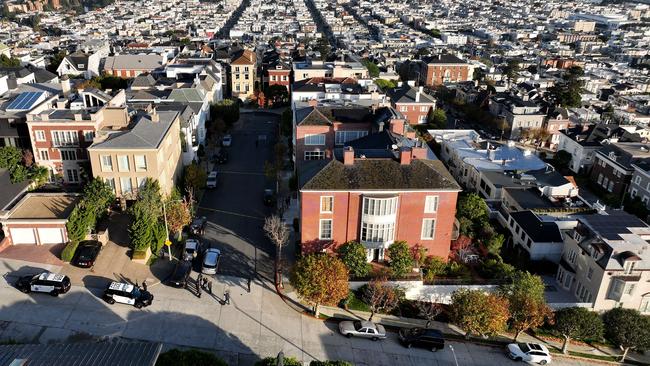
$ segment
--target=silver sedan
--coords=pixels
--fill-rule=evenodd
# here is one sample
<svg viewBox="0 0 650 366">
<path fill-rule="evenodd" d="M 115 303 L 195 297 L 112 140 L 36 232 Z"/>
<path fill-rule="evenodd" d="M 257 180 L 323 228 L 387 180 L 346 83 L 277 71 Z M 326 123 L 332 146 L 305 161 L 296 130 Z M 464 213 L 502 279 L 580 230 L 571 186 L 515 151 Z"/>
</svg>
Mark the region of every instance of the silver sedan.
<svg viewBox="0 0 650 366">
<path fill-rule="evenodd" d="M 385 329 L 382 325 L 367 321 L 343 321 L 339 323 L 339 330 L 341 334 L 349 338 L 353 336 L 358 337 L 369 338 L 374 341 L 386 338 L 386 333 Z"/>
</svg>

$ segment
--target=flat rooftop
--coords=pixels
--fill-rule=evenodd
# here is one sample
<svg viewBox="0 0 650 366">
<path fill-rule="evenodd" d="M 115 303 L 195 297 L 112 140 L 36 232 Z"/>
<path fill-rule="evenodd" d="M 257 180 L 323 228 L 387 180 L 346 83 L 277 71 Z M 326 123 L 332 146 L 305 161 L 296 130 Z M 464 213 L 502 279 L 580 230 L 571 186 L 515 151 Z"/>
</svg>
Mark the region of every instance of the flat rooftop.
<svg viewBox="0 0 650 366">
<path fill-rule="evenodd" d="M 81 198 L 81 196 L 72 194 L 62 193 L 28 193 L 11 211 L 7 219 L 67 219 L 70 215 L 72 211 Z"/>
</svg>

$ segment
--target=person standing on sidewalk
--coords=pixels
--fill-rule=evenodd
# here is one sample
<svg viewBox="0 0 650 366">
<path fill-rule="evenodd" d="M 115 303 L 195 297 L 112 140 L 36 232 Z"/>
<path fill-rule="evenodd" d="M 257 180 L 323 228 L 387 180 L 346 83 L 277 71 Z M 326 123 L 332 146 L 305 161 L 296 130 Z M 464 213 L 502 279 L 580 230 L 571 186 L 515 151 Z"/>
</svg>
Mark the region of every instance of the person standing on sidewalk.
<svg viewBox="0 0 650 366">
<path fill-rule="evenodd" d="M 228 289 L 227 288 L 224 292 L 224 304 L 229 305 L 230 305 L 230 294 Z"/>
</svg>

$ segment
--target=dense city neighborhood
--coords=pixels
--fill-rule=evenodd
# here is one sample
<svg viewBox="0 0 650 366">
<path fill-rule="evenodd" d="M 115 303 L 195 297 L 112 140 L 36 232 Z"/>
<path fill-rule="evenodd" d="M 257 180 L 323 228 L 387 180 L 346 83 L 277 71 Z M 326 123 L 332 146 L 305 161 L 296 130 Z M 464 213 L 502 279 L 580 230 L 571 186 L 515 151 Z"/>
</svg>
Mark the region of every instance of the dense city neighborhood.
<svg viewBox="0 0 650 366">
<path fill-rule="evenodd" d="M 51 365 L 410 366 L 650 364 L 650 4 L 649 0 L 505 1 L 245 0 L 4 0 L 0 5 L 0 339 L 0 366 Z"/>
</svg>

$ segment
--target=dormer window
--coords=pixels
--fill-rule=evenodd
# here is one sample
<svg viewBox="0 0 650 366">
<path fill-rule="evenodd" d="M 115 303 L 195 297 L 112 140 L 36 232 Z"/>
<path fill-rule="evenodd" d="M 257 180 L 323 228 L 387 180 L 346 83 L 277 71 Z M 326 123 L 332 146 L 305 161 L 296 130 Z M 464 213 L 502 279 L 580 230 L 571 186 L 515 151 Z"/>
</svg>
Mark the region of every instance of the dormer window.
<svg viewBox="0 0 650 366">
<path fill-rule="evenodd" d="M 629 261 L 624 262 L 624 274 L 628 275 L 631 274 L 635 267 L 636 261 L 631 261 L 627 260 Z"/>
<path fill-rule="evenodd" d="M 612 161 L 616 161 L 617 156 L 616 156 L 615 152 L 610 152 L 608 156 Z"/>
</svg>

